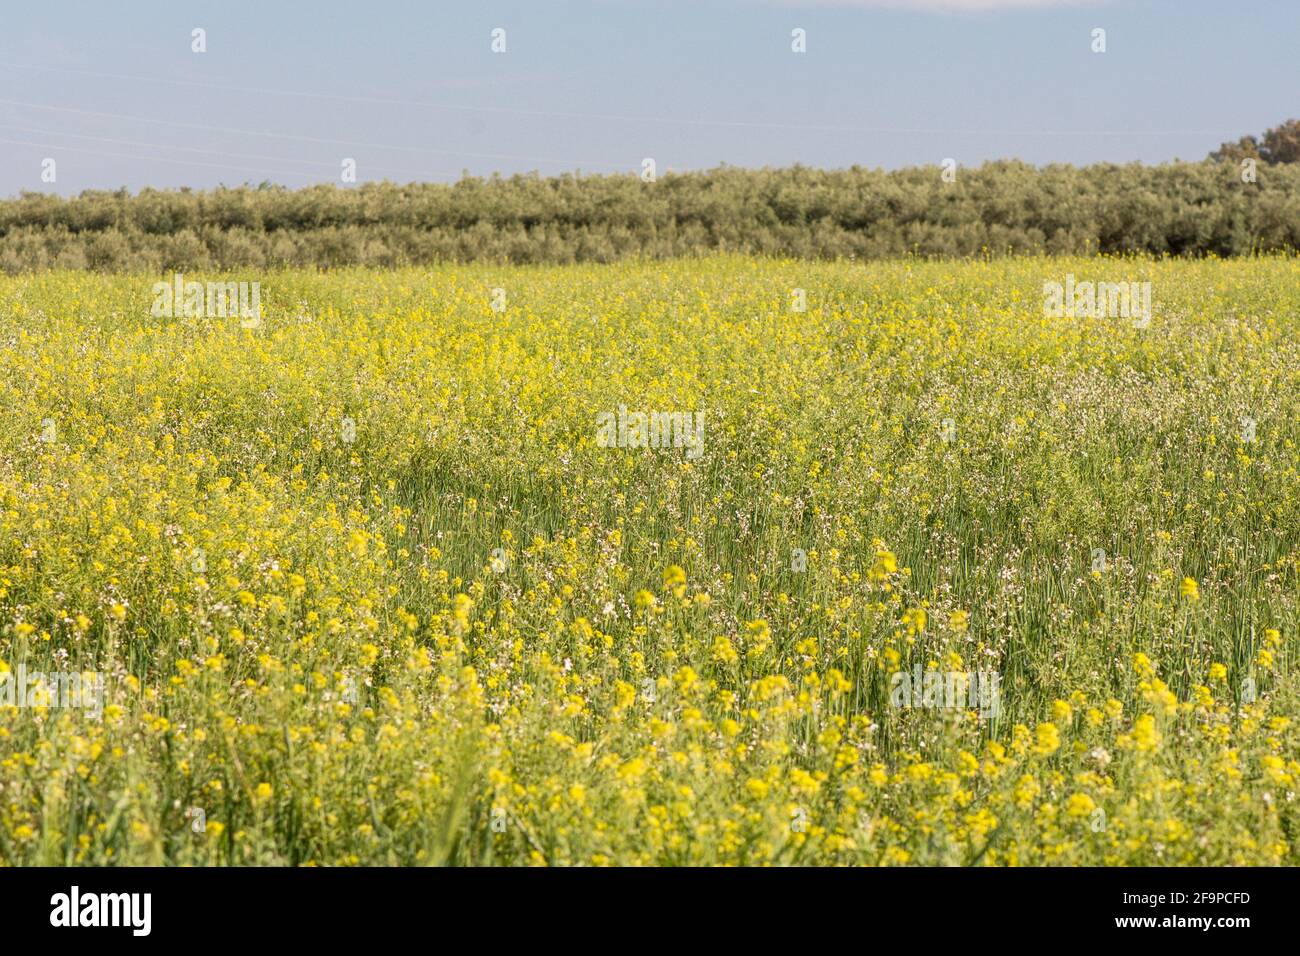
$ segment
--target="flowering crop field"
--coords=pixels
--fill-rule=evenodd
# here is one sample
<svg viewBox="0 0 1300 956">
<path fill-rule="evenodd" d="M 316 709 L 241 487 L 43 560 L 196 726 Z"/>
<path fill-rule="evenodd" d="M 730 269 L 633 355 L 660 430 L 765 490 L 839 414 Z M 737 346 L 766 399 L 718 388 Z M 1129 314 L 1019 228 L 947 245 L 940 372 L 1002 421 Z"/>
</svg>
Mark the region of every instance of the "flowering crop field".
<svg viewBox="0 0 1300 956">
<path fill-rule="evenodd" d="M 1294 864 L 1300 861 L 1300 714 L 1300 260 L 1283 257 L 1239 260 L 1055 259 L 821 264 L 739 258 L 543 268 L 448 266 L 430 270 L 261 273 L 259 320 L 152 315 L 154 277 L 48 272 L 0 279 L 0 858 L 5 864 L 1006 865 Z M 1045 307 L 1044 284 L 1149 281 L 1150 321 Z"/>
</svg>

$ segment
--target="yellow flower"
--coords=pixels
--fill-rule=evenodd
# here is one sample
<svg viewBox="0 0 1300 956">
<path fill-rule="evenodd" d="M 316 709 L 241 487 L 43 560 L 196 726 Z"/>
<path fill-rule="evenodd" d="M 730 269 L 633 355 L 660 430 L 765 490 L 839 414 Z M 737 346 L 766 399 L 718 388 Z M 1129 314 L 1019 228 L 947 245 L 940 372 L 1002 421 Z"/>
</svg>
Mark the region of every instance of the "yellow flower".
<svg viewBox="0 0 1300 956">
<path fill-rule="evenodd" d="M 1041 787 L 1032 776 L 1025 774 L 1020 777 L 1013 791 L 1013 797 L 1016 804 L 1020 809 L 1029 809 L 1041 791 Z"/>
<path fill-rule="evenodd" d="M 714 638 L 712 656 L 713 660 L 726 665 L 734 663 L 738 660 L 739 656 L 731 642 L 726 636 L 720 635 Z"/>
<path fill-rule="evenodd" d="M 874 563 L 868 574 L 869 579 L 873 581 L 882 581 L 898 571 L 896 555 L 894 553 L 878 545 L 874 558 Z"/>
<path fill-rule="evenodd" d="M 1180 594 L 1186 599 L 1190 601 L 1197 601 L 1199 598 L 1199 589 L 1197 581 L 1190 577 L 1184 577 L 1180 585 Z"/>
<path fill-rule="evenodd" d="M 1294 779 L 1293 775 L 1286 771 L 1286 763 L 1282 758 L 1272 754 L 1266 754 L 1261 759 L 1261 766 L 1268 780 L 1276 785 L 1290 785 Z"/>
<path fill-rule="evenodd" d="M 792 768 L 789 772 L 788 777 L 792 786 L 795 790 L 808 796 L 814 796 L 820 788 L 820 781 L 807 772 L 800 768 Z"/>
<path fill-rule="evenodd" d="M 1065 807 L 1067 816 L 1077 818 L 1088 816 L 1095 809 L 1096 805 L 1092 798 L 1083 793 L 1074 793 L 1067 799 Z"/>
<path fill-rule="evenodd" d="M 1151 660 L 1143 652 L 1137 652 L 1134 657 L 1134 669 L 1137 676 L 1141 679 L 1145 680 L 1154 676 L 1155 672 L 1155 668 Z"/>
<path fill-rule="evenodd" d="M 770 629 L 766 620 L 760 619 L 749 622 L 746 626 L 746 635 L 752 647 L 766 647 L 770 638 Z"/>
<path fill-rule="evenodd" d="M 686 578 L 684 570 L 679 565 L 670 565 L 663 571 L 663 584 L 664 590 L 673 593 L 675 597 L 680 598 L 684 595 L 686 587 Z"/>
<path fill-rule="evenodd" d="M 882 865 L 887 866 L 903 866 L 909 863 L 911 859 L 911 854 L 906 850 L 897 846 L 890 846 L 885 852 L 881 860 Z"/>
<path fill-rule="evenodd" d="M 1154 751 L 1161 744 L 1162 736 L 1156 727 L 1154 716 L 1149 715 L 1140 715 L 1134 723 L 1132 736 L 1138 750 L 1146 752 Z"/>
<path fill-rule="evenodd" d="M 1035 743 L 1033 747 L 1034 752 L 1041 755 L 1049 755 L 1056 752 L 1060 746 L 1060 740 L 1059 731 L 1055 724 L 1049 722 L 1039 723 L 1035 733 Z"/>
</svg>

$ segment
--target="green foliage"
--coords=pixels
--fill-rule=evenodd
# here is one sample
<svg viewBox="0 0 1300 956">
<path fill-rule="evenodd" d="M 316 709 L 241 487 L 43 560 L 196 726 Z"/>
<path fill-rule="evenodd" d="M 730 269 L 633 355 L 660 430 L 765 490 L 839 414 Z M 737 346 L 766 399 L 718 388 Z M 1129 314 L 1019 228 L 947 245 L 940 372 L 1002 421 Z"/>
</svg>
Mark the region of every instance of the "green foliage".
<svg viewBox="0 0 1300 956">
<path fill-rule="evenodd" d="M 1291 119 L 1280 125 L 1265 132 L 1261 139 L 1251 135 L 1241 137 L 1236 143 L 1223 143 L 1219 150 L 1211 153 L 1209 159 L 1217 161 L 1238 162 L 1246 158 L 1253 158 L 1269 164 L 1300 163 L 1300 120 Z"/>
<path fill-rule="evenodd" d="M 86 192 L 70 200 L 33 192 L 0 203 L 0 269 L 13 274 L 55 267 L 104 271 L 160 272 L 206 269 L 423 265 L 438 262 L 561 263 L 670 258 L 724 252 L 805 258 L 978 257 L 1020 254 L 1234 256 L 1300 247 L 1300 167 L 1276 164 L 1261 171 L 1256 183 L 1243 183 L 1237 170 L 1220 162 L 1042 167 L 1005 160 L 959 171 L 955 183 L 943 183 L 936 168 L 818 170 L 806 168 L 747 170 L 726 167 L 643 182 L 635 176 L 524 176 L 463 179 L 455 184 L 367 184 L 353 188 L 320 185 L 302 190 L 250 187 L 205 191 Z M 1295 138 L 1279 127 L 1251 155 L 1287 156 Z"/>
</svg>

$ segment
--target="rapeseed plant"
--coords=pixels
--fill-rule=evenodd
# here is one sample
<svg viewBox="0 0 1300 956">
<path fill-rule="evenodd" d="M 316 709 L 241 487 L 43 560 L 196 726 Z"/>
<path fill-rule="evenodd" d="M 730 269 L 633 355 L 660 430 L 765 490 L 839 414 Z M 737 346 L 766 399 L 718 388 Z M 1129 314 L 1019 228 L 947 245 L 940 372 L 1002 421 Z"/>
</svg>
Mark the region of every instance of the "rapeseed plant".
<svg viewBox="0 0 1300 956">
<path fill-rule="evenodd" d="M 0 703 L 0 861 L 11 864 L 511 864 L 1220 865 L 1297 863 L 1300 692 L 1294 667 L 1300 608 L 1300 264 L 1289 258 L 1219 261 L 1022 260 L 854 265 L 725 258 L 666 264 L 260 274 L 261 322 L 151 315 L 152 277 L 46 273 L 0 279 L 0 669 L 103 675 L 103 712 Z M 1042 314 L 1042 282 L 1067 273 L 1152 284 L 1151 323 Z M 619 407 L 706 415 L 698 444 L 600 441 L 593 421 Z M 996 688 L 997 708 L 945 691 L 942 706 L 891 706 L 897 674 L 919 685 Z M 789 289 L 807 290 L 807 311 L 789 312 Z M 509 290 L 505 311 L 492 309 L 491 289 Z"/>
</svg>

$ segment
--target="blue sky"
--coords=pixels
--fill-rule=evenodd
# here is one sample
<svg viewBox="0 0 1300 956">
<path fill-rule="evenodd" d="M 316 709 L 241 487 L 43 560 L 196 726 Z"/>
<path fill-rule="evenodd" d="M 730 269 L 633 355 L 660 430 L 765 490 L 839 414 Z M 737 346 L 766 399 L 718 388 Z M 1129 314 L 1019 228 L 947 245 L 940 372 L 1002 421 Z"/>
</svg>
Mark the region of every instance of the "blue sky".
<svg viewBox="0 0 1300 956">
<path fill-rule="evenodd" d="M 909 0 L 621 0 L 424 2 L 397 0 L 44 2 L 6 5 L 0 40 L 0 196 L 27 190 L 72 194 L 88 188 L 199 187 L 267 180 L 291 186 L 340 181 L 340 161 L 355 158 L 358 179 L 454 181 L 463 173 L 635 172 L 651 156 L 660 170 L 737 166 L 895 167 L 954 159 L 963 165 L 1009 156 L 1035 163 L 1199 159 L 1220 143 L 1300 115 L 1300 4 L 1292 0 Z M 191 30 L 206 30 L 207 53 L 191 52 Z M 794 28 L 807 31 L 807 53 L 790 51 Z M 1093 53 L 1091 31 L 1106 29 L 1106 53 Z M 506 53 L 491 52 L 493 29 L 506 30 Z M 56 160 L 56 182 L 41 182 L 42 160 Z"/>
</svg>

